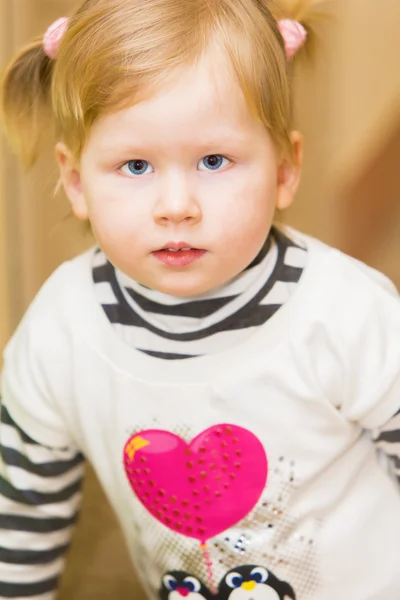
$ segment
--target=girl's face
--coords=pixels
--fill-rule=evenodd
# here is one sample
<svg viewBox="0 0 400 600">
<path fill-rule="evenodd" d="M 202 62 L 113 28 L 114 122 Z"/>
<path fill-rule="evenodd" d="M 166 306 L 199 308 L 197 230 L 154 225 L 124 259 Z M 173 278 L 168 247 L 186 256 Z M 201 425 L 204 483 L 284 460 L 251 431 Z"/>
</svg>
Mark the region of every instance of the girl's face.
<svg viewBox="0 0 400 600">
<path fill-rule="evenodd" d="M 291 203 L 298 183 L 299 167 L 280 161 L 267 129 L 252 117 L 239 86 L 230 75 L 228 65 L 219 60 L 219 65 L 206 58 L 195 67 L 182 71 L 174 83 L 157 94 L 128 108 L 101 118 L 94 125 L 79 164 L 75 164 L 67 148 L 61 142 L 57 147 L 57 155 L 65 188 L 77 217 L 89 220 L 99 244 L 112 263 L 125 274 L 146 286 L 174 296 L 194 296 L 226 283 L 248 266 L 256 256 L 268 235 L 276 208 L 285 208 Z M 301 158 L 301 140 L 297 136 L 294 146 L 298 166 Z M 199 250 L 172 252 L 159 250 L 182 247 Z"/>
</svg>

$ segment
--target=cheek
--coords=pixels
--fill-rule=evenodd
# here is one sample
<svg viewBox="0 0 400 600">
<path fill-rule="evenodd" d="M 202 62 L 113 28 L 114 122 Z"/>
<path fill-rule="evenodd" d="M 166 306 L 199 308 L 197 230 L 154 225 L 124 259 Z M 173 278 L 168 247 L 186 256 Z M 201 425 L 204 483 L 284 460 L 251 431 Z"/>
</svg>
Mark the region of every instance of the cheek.
<svg viewBox="0 0 400 600">
<path fill-rule="evenodd" d="M 236 233 L 239 227 L 244 236 L 250 233 L 263 235 L 270 225 L 274 215 L 277 195 L 277 187 L 273 177 L 263 173 L 249 173 L 246 177 L 235 180 L 228 190 L 221 190 L 222 193 L 215 195 L 211 207 L 216 213 L 216 221 L 223 222 L 225 227 Z"/>
<path fill-rule="evenodd" d="M 104 203 L 96 203 L 90 206 L 89 217 L 93 231 L 97 239 L 101 242 L 112 243 L 118 240 L 123 240 L 129 229 L 129 219 L 123 217 L 120 210 L 113 209 L 111 204 Z"/>
<path fill-rule="evenodd" d="M 110 240 L 122 240 L 126 236 L 130 235 L 143 227 L 143 211 L 140 207 L 142 205 L 129 200 L 129 196 L 121 193 L 117 186 L 98 186 L 89 188 L 86 192 L 86 196 L 88 200 L 89 216 L 94 233 L 99 240 L 103 238 Z"/>
</svg>

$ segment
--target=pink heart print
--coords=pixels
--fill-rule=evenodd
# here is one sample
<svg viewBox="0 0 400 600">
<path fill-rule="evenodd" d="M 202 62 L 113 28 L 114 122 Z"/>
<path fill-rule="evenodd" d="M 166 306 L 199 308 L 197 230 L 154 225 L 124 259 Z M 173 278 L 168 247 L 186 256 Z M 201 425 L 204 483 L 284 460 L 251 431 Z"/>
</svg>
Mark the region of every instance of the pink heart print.
<svg viewBox="0 0 400 600">
<path fill-rule="evenodd" d="M 239 522 L 251 511 L 259 499 L 266 485 L 268 469 L 267 457 L 263 446 L 256 436 L 246 429 L 231 424 L 221 424 L 209 428 L 198 435 L 189 444 L 173 433 L 163 430 L 147 430 L 133 436 L 127 442 L 124 449 L 124 461 L 126 473 L 133 490 L 140 501 L 153 517 L 175 532 L 199 540 L 203 545 L 208 540 Z"/>
</svg>

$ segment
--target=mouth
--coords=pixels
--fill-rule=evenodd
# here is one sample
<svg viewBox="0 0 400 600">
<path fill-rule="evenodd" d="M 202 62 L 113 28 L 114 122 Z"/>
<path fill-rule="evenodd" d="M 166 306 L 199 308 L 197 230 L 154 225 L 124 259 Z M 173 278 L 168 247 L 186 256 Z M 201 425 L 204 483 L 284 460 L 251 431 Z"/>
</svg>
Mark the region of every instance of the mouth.
<svg viewBox="0 0 400 600">
<path fill-rule="evenodd" d="M 197 248 L 192 246 L 186 242 L 168 242 L 164 247 L 152 252 L 152 255 L 161 262 L 170 267 L 185 267 L 195 262 L 203 256 L 206 252 L 206 250 Z"/>
<path fill-rule="evenodd" d="M 195 248 L 189 247 L 185 247 L 177 249 L 166 247 L 168 248 L 164 248 L 160 250 L 162 251 L 173 252 L 182 252 L 186 251 L 195 250 Z"/>
<path fill-rule="evenodd" d="M 190 245 L 189 243 L 185 242 L 169 242 L 163 247 L 156 251 L 159 252 L 185 252 L 195 250 L 199 250 L 199 249 Z"/>
</svg>

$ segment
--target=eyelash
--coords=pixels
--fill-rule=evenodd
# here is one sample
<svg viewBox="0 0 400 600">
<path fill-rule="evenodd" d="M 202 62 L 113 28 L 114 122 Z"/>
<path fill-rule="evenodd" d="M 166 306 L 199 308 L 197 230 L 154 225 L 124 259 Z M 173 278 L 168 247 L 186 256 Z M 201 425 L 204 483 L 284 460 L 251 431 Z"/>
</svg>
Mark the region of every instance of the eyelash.
<svg viewBox="0 0 400 600">
<path fill-rule="evenodd" d="M 230 159 L 222 155 L 214 154 L 210 155 L 207 155 L 200 160 L 198 164 L 199 164 L 207 158 L 214 157 L 227 161 L 229 163 L 233 162 Z M 122 164 L 120 168 L 122 170 L 123 167 L 127 166 L 131 163 L 139 162 L 140 163 L 144 163 L 148 166 L 152 166 L 149 162 L 142 159 L 134 159 Z M 146 172 L 138 174 L 136 174 L 131 171 L 125 174 L 135 177 L 140 177 L 146 174 Z M 204 168 L 206 169 L 199 169 L 202 170 L 213 172 L 213 171 L 218 172 L 224 169 L 217 168 L 215 169 L 210 169 Z"/>
</svg>

